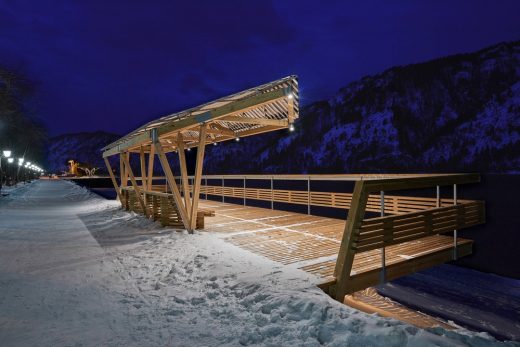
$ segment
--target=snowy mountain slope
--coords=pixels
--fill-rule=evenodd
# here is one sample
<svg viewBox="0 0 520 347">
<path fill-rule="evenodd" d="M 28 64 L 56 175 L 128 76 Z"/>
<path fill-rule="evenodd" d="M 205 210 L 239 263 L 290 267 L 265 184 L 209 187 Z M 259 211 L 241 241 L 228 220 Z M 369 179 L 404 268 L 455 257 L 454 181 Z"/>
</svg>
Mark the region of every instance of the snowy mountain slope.
<svg viewBox="0 0 520 347">
<path fill-rule="evenodd" d="M 228 143 L 216 147 L 208 148 L 205 169 L 207 173 L 251 173 L 270 172 L 274 173 L 373 172 L 415 172 L 470 171 L 511 173 L 520 171 L 520 41 L 495 45 L 474 53 L 451 56 L 419 64 L 392 68 L 379 74 L 365 77 L 344 87 L 330 100 L 317 102 L 302 108 L 294 134 L 283 131 L 244 139 L 239 143 Z M 233 167 L 227 167 L 233 157 Z"/>
<path fill-rule="evenodd" d="M 105 167 L 102 156 L 101 149 L 105 146 L 121 137 L 115 134 L 99 131 L 98 132 L 86 133 L 88 132 L 62 135 L 50 139 L 47 148 L 47 154 L 48 170 L 52 172 L 60 173 L 67 170 L 67 162 L 72 159 L 83 164 L 104 169 Z"/>
</svg>

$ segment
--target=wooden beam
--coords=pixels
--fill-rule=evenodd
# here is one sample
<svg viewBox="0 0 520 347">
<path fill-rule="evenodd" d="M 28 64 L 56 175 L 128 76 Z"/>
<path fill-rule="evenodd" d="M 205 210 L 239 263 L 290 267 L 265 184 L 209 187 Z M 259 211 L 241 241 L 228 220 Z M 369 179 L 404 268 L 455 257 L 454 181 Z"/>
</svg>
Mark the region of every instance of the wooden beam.
<svg viewBox="0 0 520 347">
<path fill-rule="evenodd" d="M 334 273 L 336 280 L 335 290 L 334 296 L 336 300 L 343 302 L 345 296 L 349 291 L 349 282 L 355 253 L 352 249 L 352 246 L 359 232 L 364 217 L 369 194 L 367 192 L 365 185 L 365 181 L 357 181 L 355 185 L 351 203 L 342 239 Z"/>
<path fill-rule="evenodd" d="M 148 187 L 147 181 L 146 162 L 146 160 L 143 146 L 141 146 L 140 149 L 140 159 L 141 179 L 141 184 L 144 190 L 146 190 L 147 185 Z"/>
<path fill-rule="evenodd" d="M 188 214 L 182 201 L 182 199 L 173 174 L 170 167 L 169 163 L 160 143 L 158 142 L 154 144 L 156 152 L 158 156 L 169 186 L 173 194 L 174 200 L 177 206 L 183 224 L 188 232 L 192 232 L 191 224 L 190 223 Z"/>
<path fill-rule="evenodd" d="M 381 179 L 367 180 L 366 187 L 369 192 L 389 191 L 396 190 L 416 189 L 434 187 L 438 185 L 441 186 L 450 186 L 454 184 L 459 184 L 476 183 L 480 182 L 480 174 L 470 174 L 459 174 L 419 175 L 416 177 L 402 177 Z"/>
<path fill-rule="evenodd" d="M 119 154 L 120 168 L 120 186 L 122 187 L 126 187 L 127 185 L 127 180 L 125 180 L 126 176 L 126 174 L 124 162 L 124 156 L 127 154 L 123 153 L 121 153 Z"/>
<path fill-rule="evenodd" d="M 216 129 L 214 129 L 208 128 L 207 131 L 208 134 L 212 134 L 225 135 L 233 137 L 236 136 L 235 132 L 229 129 L 224 127 L 221 125 L 217 123 L 211 123 L 210 126 L 214 128 Z"/>
<path fill-rule="evenodd" d="M 293 97 L 288 97 L 287 101 L 288 103 L 287 107 L 288 113 L 288 123 L 292 123 L 296 117 L 295 114 L 294 99 L 294 95 L 291 90 L 291 94 L 289 95 Z"/>
<path fill-rule="evenodd" d="M 198 124 L 204 123 L 228 115 L 232 115 L 248 111 L 255 108 L 275 101 L 279 99 L 286 98 L 291 89 L 290 87 L 277 89 L 247 97 L 196 115 L 192 115 L 180 120 L 173 120 L 165 124 L 163 124 L 155 128 L 159 136 L 166 134 L 184 130 Z M 113 143 L 106 147 L 103 156 L 106 157 L 128 149 L 146 142 L 151 139 L 151 130 L 147 130 L 142 133 Z"/>
<path fill-rule="evenodd" d="M 121 203 L 122 204 L 123 202 L 120 194 L 120 190 L 115 177 L 108 159 L 106 158 L 104 158 L 105 164 L 106 166 L 113 185 L 115 189 L 118 199 Z"/>
<path fill-rule="evenodd" d="M 223 121 L 235 123 L 241 123 L 259 125 L 273 126 L 286 127 L 289 125 L 289 121 L 286 119 L 279 120 L 275 119 L 258 118 L 254 118 L 235 116 L 228 116 L 217 119 L 219 121 Z"/>
<path fill-rule="evenodd" d="M 178 152 L 180 166 L 182 185 L 183 192 L 186 209 L 187 211 L 191 211 L 191 201 L 187 171 L 186 161 L 185 154 L 184 141 L 182 133 L 179 133 L 177 138 Z"/>
<path fill-rule="evenodd" d="M 148 161 L 148 165 L 147 184 L 147 190 L 150 191 L 152 190 L 154 174 L 154 165 L 155 151 L 155 147 L 151 145 Z"/>
<path fill-rule="evenodd" d="M 197 216 L 199 198 L 201 181 L 201 177 L 204 157 L 206 133 L 207 125 L 203 123 L 200 127 L 199 136 L 199 144 L 197 152 L 196 167 L 194 176 L 193 189 L 193 194 L 191 210 L 190 219 L 192 229 L 195 229 Z"/>
<path fill-rule="evenodd" d="M 145 203 L 144 202 L 139 186 L 137 184 L 135 177 L 131 168 L 128 155 L 124 155 L 124 159 L 125 171 L 128 172 L 129 177 L 137 198 L 145 216 L 149 217 L 151 215 L 150 214 Z"/>
</svg>

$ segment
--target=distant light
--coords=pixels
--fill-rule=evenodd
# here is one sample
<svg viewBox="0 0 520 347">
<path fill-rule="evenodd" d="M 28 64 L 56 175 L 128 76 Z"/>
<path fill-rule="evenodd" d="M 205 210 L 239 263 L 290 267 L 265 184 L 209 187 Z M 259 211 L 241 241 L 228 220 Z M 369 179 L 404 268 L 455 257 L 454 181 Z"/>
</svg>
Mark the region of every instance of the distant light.
<svg viewBox="0 0 520 347">
<path fill-rule="evenodd" d="M 14 162 L 14 158 L 10 158 L 12 157 L 8 158 L 8 163 L 13 163 Z"/>
<path fill-rule="evenodd" d="M 20 163 L 21 165 L 24 161 L 24 158 L 18 158 L 19 165 Z"/>
<path fill-rule="evenodd" d="M 31 162 L 26 162 L 26 166 L 30 166 L 31 164 Z"/>
<path fill-rule="evenodd" d="M 12 152 L 10 151 L 12 150 L 3 150 L 3 156 L 7 158 L 8 158 L 10 157 Z"/>
<path fill-rule="evenodd" d="M 287 97 L 289 98 L 287 99 L 293 99 L 293 97 L 294 97 L 292 93 L 289 93 Z"/>
<path fill-rule="evenodd" d="M 235 139 L 236 142 L 239 142 L 240 140 L 241 139 L 237 136 Z"/>
<path fill-rule="evenodd" d="M 187 151 L 191 151 L 191 148 L 189 147 L 188 146 Z"/>
<path fill-rule="evenodd" d="M 294 124 L 291 123 L 289 127 L 289 131 L 292 132 L 295 130 Z"/>
<path fill-rule="evenodd" d="M 212 145 L 217 146 L 217 143 L 215 142 L 212 143 L 214 144 Z"/>
</svg>

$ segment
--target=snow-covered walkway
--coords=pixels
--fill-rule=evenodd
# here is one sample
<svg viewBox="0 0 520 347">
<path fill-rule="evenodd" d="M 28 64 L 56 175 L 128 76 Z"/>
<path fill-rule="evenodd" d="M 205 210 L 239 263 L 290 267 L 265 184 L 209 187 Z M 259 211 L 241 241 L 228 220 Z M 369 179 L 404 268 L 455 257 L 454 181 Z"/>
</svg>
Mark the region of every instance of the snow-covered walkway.
<svg viewBox="0 0 520 347">
<path fill-rule="evenodd" d="M 313 279 L 302 271 L 275 263 L 224 242 L 218 234 L 204 233 L 189 235 L 168 230 L 139 216 L 122 211 L 117 202 L 105 200 L 68 181 L 38 181 L 11 191 L 11 195 L 0 199 L 0 346 L 215 346 L 219 345 L 300 346 L 466 346 L 514 345 L 496 341 L 485 334 L 477 334 L 466 331 L 448 332 L 441 330 L 423 331 L 396 321 L 367 315 L 333 301 L 313 285 Z"/>
</svg>

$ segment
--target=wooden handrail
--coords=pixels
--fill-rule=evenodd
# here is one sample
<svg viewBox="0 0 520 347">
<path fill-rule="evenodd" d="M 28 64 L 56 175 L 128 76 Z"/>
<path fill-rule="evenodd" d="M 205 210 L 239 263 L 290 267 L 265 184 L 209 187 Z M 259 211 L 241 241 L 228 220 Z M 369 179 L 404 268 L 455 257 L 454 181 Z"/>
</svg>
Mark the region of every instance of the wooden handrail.
<svg viewBox="0 0 520 347">
<path fill-rule="evenodd" d="M 430 209 L 425 211 L 362 220 L 359 234 L 355 238 L 351 248 L 357 253 L 371 250 L 417 239 L 427 236 L 449 232 L 457 229 L 457 230 L 480 224 L 485 223 L 485 210 L 483 201 L 470 201 L 454 205 Z"/>
<path fill-rule="evenodd" d="M 271 175 L 261 174 L 229 175 L 202 175 L 201 179 L 222 180 L 240 180 L 244 179 L 249 180 L 296 180 L 303 181 L 307 180 L 316 181 L 350 181 L 354 182 L 358 181 L 383 182 L 386 184 L 390 182 L 397 183 L 404 179 L 408 180 L 408 182 L 434 181 L 445 182 L 440 185 L 460 184 L 474 182 L 479 182 L 480 178 L 479 174 L 465 173 L 449 173 L 445 174 L 275 174 Z M 195 176 L 187 176 L 191 179 Z M 179 180 L 180 176 L 174 177 Z M 413 186 L 409 188 L 415 188 Z"/>
<path fill-rule="evenodd" d="M 202 185 L 200 193 L 209 195 L 251 199 L 255 200 L 279 202 L 300 205 L 306 205 L 344 209 L 350 209 L 352 198 L 352 193 L 342 193 L 334 192 L 289 190 L 257 188 L 210 186 Z M 385 195 L 385 214 L 398 214 L 424 210 L 431 208 L 436 207 L 437 202 L 436 198 Z M 379 195 L 371 194 L 368 199 L 366 210 L 370 212 L 379 212 L 381 204 Z M 453 205 L 453 199 L 440 199 L 441 206 L 448 206 Z M 461 202 L 468 200 L 458 200 Z"/>
</svg>

